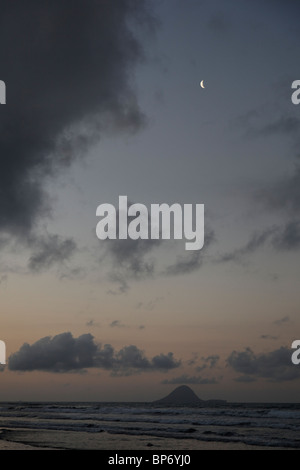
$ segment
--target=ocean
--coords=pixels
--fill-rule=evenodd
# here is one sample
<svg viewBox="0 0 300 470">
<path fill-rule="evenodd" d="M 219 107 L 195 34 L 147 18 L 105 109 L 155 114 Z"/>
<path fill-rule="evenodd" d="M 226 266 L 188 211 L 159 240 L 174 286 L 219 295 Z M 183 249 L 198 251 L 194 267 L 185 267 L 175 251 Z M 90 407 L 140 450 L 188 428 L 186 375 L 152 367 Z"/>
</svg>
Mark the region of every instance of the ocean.
<svg viewBox="0 0 300 470">
<path fill-rule="evenodd" d="M 148 403 L 85 403 L 24 402 L 20 403 L 0 403 L 0 427 L 2 431 L 2 438 L 17 442 L 25 442 L 42 447 L 66 449 L 81 449 L 84 440 L 88 441 L 93 436 L 99 436 L 104 432 L 109 435 L 138 436 L 147 436 L 148 440 L 154 438 L 183 440 L 191 439 L 197 442 L 209 442 L 242 444 L 271 448 L 300 449 L 300 404 L 280 404 L 228 403 L 221 406 L 206 407 L 200 406 L 165 406 Z M 97 447 L 97 440 L 90 440 L 90 448 Z M 75 438 L 80 434 L 80 439 Z"/>
</svg>

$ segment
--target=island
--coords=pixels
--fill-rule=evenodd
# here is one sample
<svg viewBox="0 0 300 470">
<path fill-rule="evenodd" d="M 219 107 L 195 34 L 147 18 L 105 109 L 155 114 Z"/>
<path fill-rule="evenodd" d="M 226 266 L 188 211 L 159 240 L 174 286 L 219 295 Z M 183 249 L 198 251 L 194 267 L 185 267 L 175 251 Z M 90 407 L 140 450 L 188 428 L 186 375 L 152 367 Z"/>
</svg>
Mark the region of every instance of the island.
<svg viewBox="0 0 300 470">
<path fill-rule="evenodd" d="M 161 399 L 157 400 L 152 403 L 162 405 L 185 405 L 214 406 L 218 406 L 226 404 L 226 400 L 213 399 L 209 400 L 203 400 L 199 398 L 191 388 L 185 385 L 181 385 L 175 389 L 169 394 L 165 397 Z"/>
</svg>

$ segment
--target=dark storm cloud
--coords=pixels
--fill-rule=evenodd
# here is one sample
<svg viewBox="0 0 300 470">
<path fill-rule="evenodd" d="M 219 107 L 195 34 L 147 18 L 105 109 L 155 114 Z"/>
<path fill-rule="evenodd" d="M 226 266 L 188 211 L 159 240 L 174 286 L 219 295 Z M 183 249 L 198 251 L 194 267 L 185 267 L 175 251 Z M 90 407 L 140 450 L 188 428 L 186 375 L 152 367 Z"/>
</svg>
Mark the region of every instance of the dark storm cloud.
<svg viewBox="0 0 300 470">
<path fill-rule="evenodd" d="M 97 345 L 94 343 L 92 335 L 88 334 L 84 334 L 77 338 L 74 338 L 71 333 L 67 332 L 52 337 L 45 337 L 30 345 L 25 342 L 18 351 L 10 356 L 8 362 L 10 370 L 19 371 L 31 371 L 35 370 L 57 372 L 78 371 L 89 367 L 93 367 L 95 363 L 95 359 L 98 351 Z"/>
<path fill-rule="evenodd" d="M 28 267 L 29 265 L 30 270 L 37 272 L 42 270 L 47 269 L 57 263 L 62 264 L 66 261 L 69 260 L 76 250 L 76 244 L 73 239 L 62 239 L 57 235 L 50 235 L 46 238 L 42 239 L 43 238 L 37 239 L 34 243 L 34 251 L 29 260 Z"/>
<path fill-rule="evenodd" d="M 109 343 L 103 346 L 96 344 L 91 334 L 84 334 L 75 339 L 69 331 L 52 337 L 46 337 L 41 339 L 30 345 L 26 343 L 15 353 L 10 356 L 8 362 L 9 369 L 13 371 L 32 371 L 37 370 L 57 373 L 70 372 L 81 372 L 89 368 L 97 368 L 111 371 L 111 375 L 130 375 L 150 371 L 159 371 L 164 372 L 179 367 L 181 362 L 175 359 L 172 353 L 157 355 L 150 359 L 145 356 L 144 352 L 134 345 L 125 346 L 117 352 Z"/>
<path fill-rule="evenodd" d="M 39 217 L 49 213 L 50 208 L 43 185 L 45 177 L 53 176 L 71 163 L 78 155 L 86 150 L 90 142 L 94 142 L 108 129 L 118 131 L 135 131 L 144 124 L 144 119 L 131 86 L 131 71 L 143 55 L 141 46 L 128 25 L 139 22 L 145 28 L 152 23 L 144 0 L 79 0 L 72 2 L 64 0 L 41 1 L 37 0 L 3 0 L 1 4 L 0 35 L 1 79 L 7 83 L 7 104 L 0 109 L 0 128 L 1 134 L 0 149 L 1 161 L 0 184 L 0 231 L 24 238 L 32 232 Z"/>
<path fill-rule="evenodd" d="M 244 377 L 248 376 L 251 378 L 264 378 L 274 382 L 281 382 L 299 379 L 300 377 L 300 370 L 292 363 L 291 358 L 292 353 L 290 348 L 284 347 L 280 347 L 279 349 L 266 353 L 255 354 L 250 348 L 247 348 L 241 352 L 233 351 L 227 359 L 227 363 L 237 372 L 243 374 Z"/>
<path fill-rule="evenodd" d="M 203 385 L 216 384 L 219 382 L 216 378 L 204 378 L 200 376 L 188 376 L 184 374 L 184 375 L 170 379 L 163 380 L 161 383 L 164 384 L 178 384 L 176 385 L 183 384 L 190 384 L 188 385 L 195 384 L 199 384 Z"/>
</svg>

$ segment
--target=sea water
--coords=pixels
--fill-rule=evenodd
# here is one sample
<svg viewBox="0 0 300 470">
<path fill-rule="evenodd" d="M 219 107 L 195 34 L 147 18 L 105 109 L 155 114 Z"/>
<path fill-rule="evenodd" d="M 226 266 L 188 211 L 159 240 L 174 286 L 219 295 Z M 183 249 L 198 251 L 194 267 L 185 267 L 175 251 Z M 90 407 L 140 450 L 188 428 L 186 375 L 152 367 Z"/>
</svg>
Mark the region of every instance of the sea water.
<svg viewBox="0 0 300 470">
<path fill-rule="evenodd" d="M 8 430 L 23 430 L 23 436 L 33 431 L 39 431 L 39 445 L 43 445 L 43 431 L 57 431 L 53 435 L 53 442 L 49 441 L 49 432 L 46 445 L 58 447 L 59 437 L 59 431 L 73 431 L 68 435 L 73 437 L 73 442 L 64 443 L 66 448 L 75 448 L 80 447 L 75 437 L 77 432 L 83 433 L 88 437 L 92 433 L 106 432 L 112 434 L 120 434 L 134 436 L 150 436 L 164 438 L 187 439 L 194 439 L 200 441 L 213 441 L 223 443 L 241 443 L 251 445 L 279 448 L 300 448 L 300 404 L 280 404 L 228 403 L 221 406 L 210 407 L 196 406 L 167 406 L 145 403 L 59 403 L 49 402 L 45 403 L 28 402 L 24 403 L 0 403 L 0 428 Z M 64 448 L 62 441 L 59 446 Z"/>
</svg>

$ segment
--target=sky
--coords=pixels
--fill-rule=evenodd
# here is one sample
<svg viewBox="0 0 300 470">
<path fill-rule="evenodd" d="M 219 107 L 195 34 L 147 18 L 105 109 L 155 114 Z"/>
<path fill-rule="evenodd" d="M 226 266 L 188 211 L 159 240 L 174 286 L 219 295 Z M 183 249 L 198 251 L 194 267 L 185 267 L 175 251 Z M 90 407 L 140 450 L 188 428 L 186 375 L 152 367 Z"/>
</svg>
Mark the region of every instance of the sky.
<svg viewBox="0 0 300 470">
<path fill-rule="evenodd" d="M 292 342 L 300 338 L 299 303 L 300 200 L 300 107 L 291 102 L 293 80 L 300 79 L 298 57 L 300 5 L 294 1 L 271 0 L 210 0 L 86 0 L 68 1 L 2 0 L 0 23 L 0 79 L 6 83 L 6 104 L 0 107 L 0 257 L 1 339 L 6 345 L 6 363 L 0 374 L 0 400 L 77 401 L 151 401 L 163 397 L 179 385 L 189 385 L 200 398 L 234 401 L 299 402 L 300 366 L 292 363 Z M 98 240 L 96 208 L 105 203 L 118 207 L 119 196 L 127 196 L 131 204 L 205 204 L 205 241 L 202 250 L 186 251 L 184 240 Z"/>
</svg>

